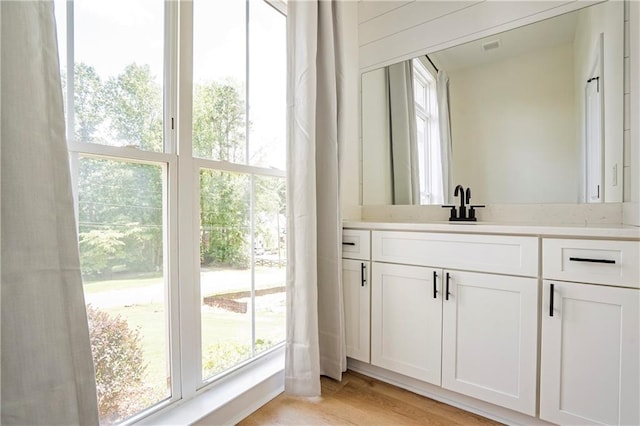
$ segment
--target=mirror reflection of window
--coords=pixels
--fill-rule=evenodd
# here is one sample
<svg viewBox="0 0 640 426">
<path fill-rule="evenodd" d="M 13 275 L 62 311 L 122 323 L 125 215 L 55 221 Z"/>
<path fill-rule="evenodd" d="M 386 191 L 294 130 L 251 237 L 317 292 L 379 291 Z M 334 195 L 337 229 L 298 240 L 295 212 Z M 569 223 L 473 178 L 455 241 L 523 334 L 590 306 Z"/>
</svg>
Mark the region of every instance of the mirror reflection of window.
<svg viewBox="0 0 640 426">
<path fill-rule="evenodd" d="M 441 157 L 439 139 L 440 141 L 438 118 L 436 79 L 421 60 L 417 58 L 412 60 L 413 64 L 415 110 L 417 130 L 417 140 L 419 159 L 420 204 L 433 204 L 438 199 L 442 199 L 442 194 L 436 194 L 442 191 L 442 185 L 438 185 L 440 168 L 438 163 Z"/>
</svg>

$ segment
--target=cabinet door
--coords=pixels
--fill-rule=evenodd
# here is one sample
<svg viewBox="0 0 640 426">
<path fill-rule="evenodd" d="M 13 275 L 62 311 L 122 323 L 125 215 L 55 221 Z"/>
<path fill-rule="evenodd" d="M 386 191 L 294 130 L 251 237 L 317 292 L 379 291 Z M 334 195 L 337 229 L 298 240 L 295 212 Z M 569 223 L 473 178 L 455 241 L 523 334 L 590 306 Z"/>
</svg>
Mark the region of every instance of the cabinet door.
<svg viewBox="0 0 640 426">
<path fill-rule="evenodd" d="M 541 393 L 540 418 L 559 424 L 640 424 L 640 400 L 639 321 L 639 290 L 573 283 L 561 283 L 553 281 L 543 281 L 541 371 Z M 551 304 L 551 288 L 553 284 L 553 304 Z"/>
<path fill-rule="evenodd" d="M 439 283 L 440 271 L 430 268 L 380 263 L 373 262 L 372 267 L 372 313 L 371 364 L 440 386 L 441 370 L 441 341 L 442 301 Z M 439 277 L 434 280 L 434 273 Z"/>
<path fill-rule="evenodd" d="M 538 279 L 452 271 L 445 271 L 445 293 L 447 276 L 449 276 L 449 296 L 443 301 L 443 330 L 442 387 L 508 408 L 534 416 L 536 412 L 538 317 Z"/>
<path fill-rule="evenodd" d="M 370 362 L 370 269 L 370 262 L 345 259 L 342 260 L 343 269 L 342 273 L 343 281 L 343 289 L 345 320 L 346 346 L 347 356 L 368 363 Z"/>
</svg>

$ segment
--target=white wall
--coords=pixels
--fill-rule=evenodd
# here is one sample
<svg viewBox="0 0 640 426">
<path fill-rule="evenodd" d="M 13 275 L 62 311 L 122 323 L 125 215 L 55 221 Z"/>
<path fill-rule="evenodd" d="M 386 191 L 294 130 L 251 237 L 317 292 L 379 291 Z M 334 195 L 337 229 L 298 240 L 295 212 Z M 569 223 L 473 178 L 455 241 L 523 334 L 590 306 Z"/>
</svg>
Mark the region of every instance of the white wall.
<svg viewBox="0 0 640 426">
<path fill-rule="evenodd" d="M 359 220 L 361 216 L 360 209 L 360 169 L 359 110 L 360 92 L 359 94 L 360 74 L 358 68 L 358 8 L 356 2 L 342 2 L 345 20 L 340 30 L 343 43 L 343 49 L 340 53 L 340 59 L 346 67 L 342 76 L 346 93 L 342 94 L 342 101 L 340 107 L 344 109 L 344 120 L 339 128 L 340 135 L 340 154 L 341 168 L 340 173 L 342 209 L 342 215 L 344 220 Z"/>
<path fill-rule="evenodd" d="M 536 21 L 581 8 L 596 1 L 570 1 L 566 0 L 546 1 L 524 0 L 512 1 L 394 1 L 362 0 L 358 3 L 359 11 L 359 57 L 361 71 L 366 71 L 472 40 L 521 26 Z"/>
<path fill-rule="evenodd" d="M 493 63 L 460 70 L 450 74 L 450 102 L 453 152 L 453 179 L 455 183 L 472 188 L 474 202 L 479 203 L 569 203 L 578 201 L 580 175 L 578 159 L 579 146 L 575 133 L 575 108 L 573 88 L 573 44 L 569 43 L 551 48 L 536 51 Z"/>
<path fill-rule="evenodd" d="M 580 11 L 575 36 L 575 86 L 574 91 L 578 108 L 576 112 L 577 134 L 582 144 L 584 143 L 585 115 L 584 109 L 585 101 L 585 85 L 595 58 L 597 41 L 601 33 L 604 33 L 603 60 L 605 67 L 601 88 L 604 92 L 604 120 L 605 124 L 604 135 L 604 202 L 621 202 L 623 198 L 623 99 L 623 31 L 624 11 L 623 3 L 619 1 L 610 1 Z M 585 161 L 582 153 L 582 161 Z"/>
<path fill-rule="evenodd" d="M 628 108 L 625 115 L 626 127 L 630 130 L 625 134 L 628 138 L 627 151 L 630 155 L 624 160 L 628 161 L 625 171 L 629 179 L 625 181 L 625 185 L 629 185 L 629 195 L 628 202 L 624 203 L 623 210 L 623 223 L 630 225 L 640 226 L 640 1 L 631 1 L 624 5 L 628 8 L 629 24 L 628 47 L 629 51 L 628 60 L 629 79 L 627 83 L 629 87 L 629 94 L 625 96 L 625 104 Z"/>
<path fill-rule="evenodd" d="M 362 75 L 362 105 L 367 107 L 361 107 L 362 115 L 362 138 L 367 141 L 367 145 L 362 151 L 362 161 L 363 179 L 366 183 L 362 189 L 362 205 L 369 205 L 392 204 L 392 191 L 391 143 L 390 138 L 388 98 L 388 86 L 385 67 Z"/>
</svg>

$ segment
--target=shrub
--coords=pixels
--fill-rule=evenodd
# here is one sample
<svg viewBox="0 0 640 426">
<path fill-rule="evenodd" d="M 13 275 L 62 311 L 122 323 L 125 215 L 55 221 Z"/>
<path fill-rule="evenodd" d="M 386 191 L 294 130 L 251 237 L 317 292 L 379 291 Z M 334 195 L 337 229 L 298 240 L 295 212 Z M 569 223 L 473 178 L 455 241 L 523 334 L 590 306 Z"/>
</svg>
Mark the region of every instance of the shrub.
<svg viewBox="0 0 640 426">
<path fill-rule="evenodd" d="M 216 374 L 224 371 L 251 357 L 251 346 L 247 344 L 243 344 L 229 341 L 218 341 L 208 347 L 207 355 L 204 358 L 203 363 L 204 377 L 210 377 Z M 257 354 L 273 346 L 272 342 L 260 339 L 256 339 L 255 352 Z"/>
<path fill-rule="evenodd" d="M 144 357 L 139 329 L 131 329 L 126 321 L 119 316 L 112 316 L 88 304 L 87 311 L 90 337 L 95 370 L 98 401 L 101 423 L 112 423 L 128 417 L 140 410 L 144 405 L 144 387 L 143 378 L 147 365 L 144 361 Z"/>
</svg>

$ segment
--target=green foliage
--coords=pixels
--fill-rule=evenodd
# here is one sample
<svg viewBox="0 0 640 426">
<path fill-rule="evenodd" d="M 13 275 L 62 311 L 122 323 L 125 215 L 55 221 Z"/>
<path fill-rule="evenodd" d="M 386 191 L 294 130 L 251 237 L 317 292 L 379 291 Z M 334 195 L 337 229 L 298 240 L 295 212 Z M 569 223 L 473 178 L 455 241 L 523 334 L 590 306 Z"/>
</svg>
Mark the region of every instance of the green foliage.
<svg viewBox="0 0 640 426">
<path fill-rule="evenodd" d="M 251 345 L 225 340 L 216 342 L 208 347 L 207 353 L 203 360 L 203 377 L 207 378 L 219 373 L 227 370 L 232 367 L 249 358 L 253 355 Z M 257 339 L 255 343 L 255 354 L 259 353 L 273 346 L 271 341 L 261 339 Z"/>
<path fill-rule="evenodd" d="M 201 238 L 201 264 L 211 266 L 226 266 L 236 268 L 246 268 L 249 264 L 249 197 L 247 176 L 211 170 L 202 170 L 200 174 Z"/>
<path fill-rule="evenodd" d="M 114 272 L 153 272 L 162 269 L 162 177 L 159 168 L 145 165 L 83 158 L 80 163 L 79 205 L 81 260 L 85 276 L 99 278 Z M 155 81 L 148 65 L 129 64 L 121 73 L 102 82 L 94 68 L 80 62 L 75 67 L 74 105 L 76 117 L 76 139 L 85 142 L 127 145 L 146 150 L 161 151 L 163 138 L 162 119 L 162 89 Z M 246 175 L 204 171 L 201 176 L 201 260 L 204 265 L 246 268 L 249 262 L 249 181 Z M 243 95 L 233 82 L 214 82 L 195 86 L 193 106 L 193 155 L 219 160 L 244 163 L 245 157 L 245 108 Z M 256 208 L 271 215 L 284 205 L 270 194 L 280 179 L 262 179 L 256 187 Z M 274 240 L 273 230 L 260 225 L 257 230 L 270 240 Z"/>
<path fill-rule="evenodd" d="M 94 68 L 83 63 L 77 63 L 74 67 L 74 98 L 75 128 L 74 132 L 76 141 L 83 142 L 100 142 L 96 134 L 100 125 L 104 121 L 105 113 L 105 95 L 103 85 L 101 80 Z"/>
<path fill-rule="evenodd" d="M 79 239 L 82 269 L 85 275 L 99 275 L 110 270 L 117 264 L 120 252 L 125 248 L 125 244 L 123 240 L 124 236 L 122 232 L 111 229 L 106 229 L 102 230 L 91 230 L 80 233 Z"/>
<path fill-rule="evenodd" d="M 129 64 L 121 74 L 108 80 L 104 88 L 106 95 L 107 103 L 106 107 L 109 114 L 111 128 L 120 140 L 131 146 L 144 150 L 161 151 L 163 146 L 162 113 L 162 88 L 154 82 L 149 65 Z"/>
<path fill-rule="evenodd" d="M 146 391 L 143 380 L 147 365 L 144 361 L 144 356 L 141 345 L 140 331 L 130 329 L 126 321 L 119 316 L 112 316 L 89 305 L 87 311 L 90 337 L 95 369 L 99 411 L 102 423 L 112 423 L 126 418 L 137 412 L 147 404 L 143 396 Z"/>
<path fill-rule="evenodd" d="M 152 272 L 161 270 L 163 258 L 162 221 L 162 170 L 156 166 L 88 158 L 84 158 L 80 161 L 79 174 L 79 231 L 81 262 L 84 276 L 100 277 L 107 273 L 113 272 L 116 267 L 126 272 Z"/>
<path fill-rule="evenodd" d="M 245 159 L 244 141 L 245 135 L 245 126 L 244 103 L 239 92 L 232 83 L 221 84 L 216 82 L 203 85 L 196 85 L 194 89 L 193 110 L 193 152 L 195 156 L 233 162 L 243 163 Z"/>
</svg>

